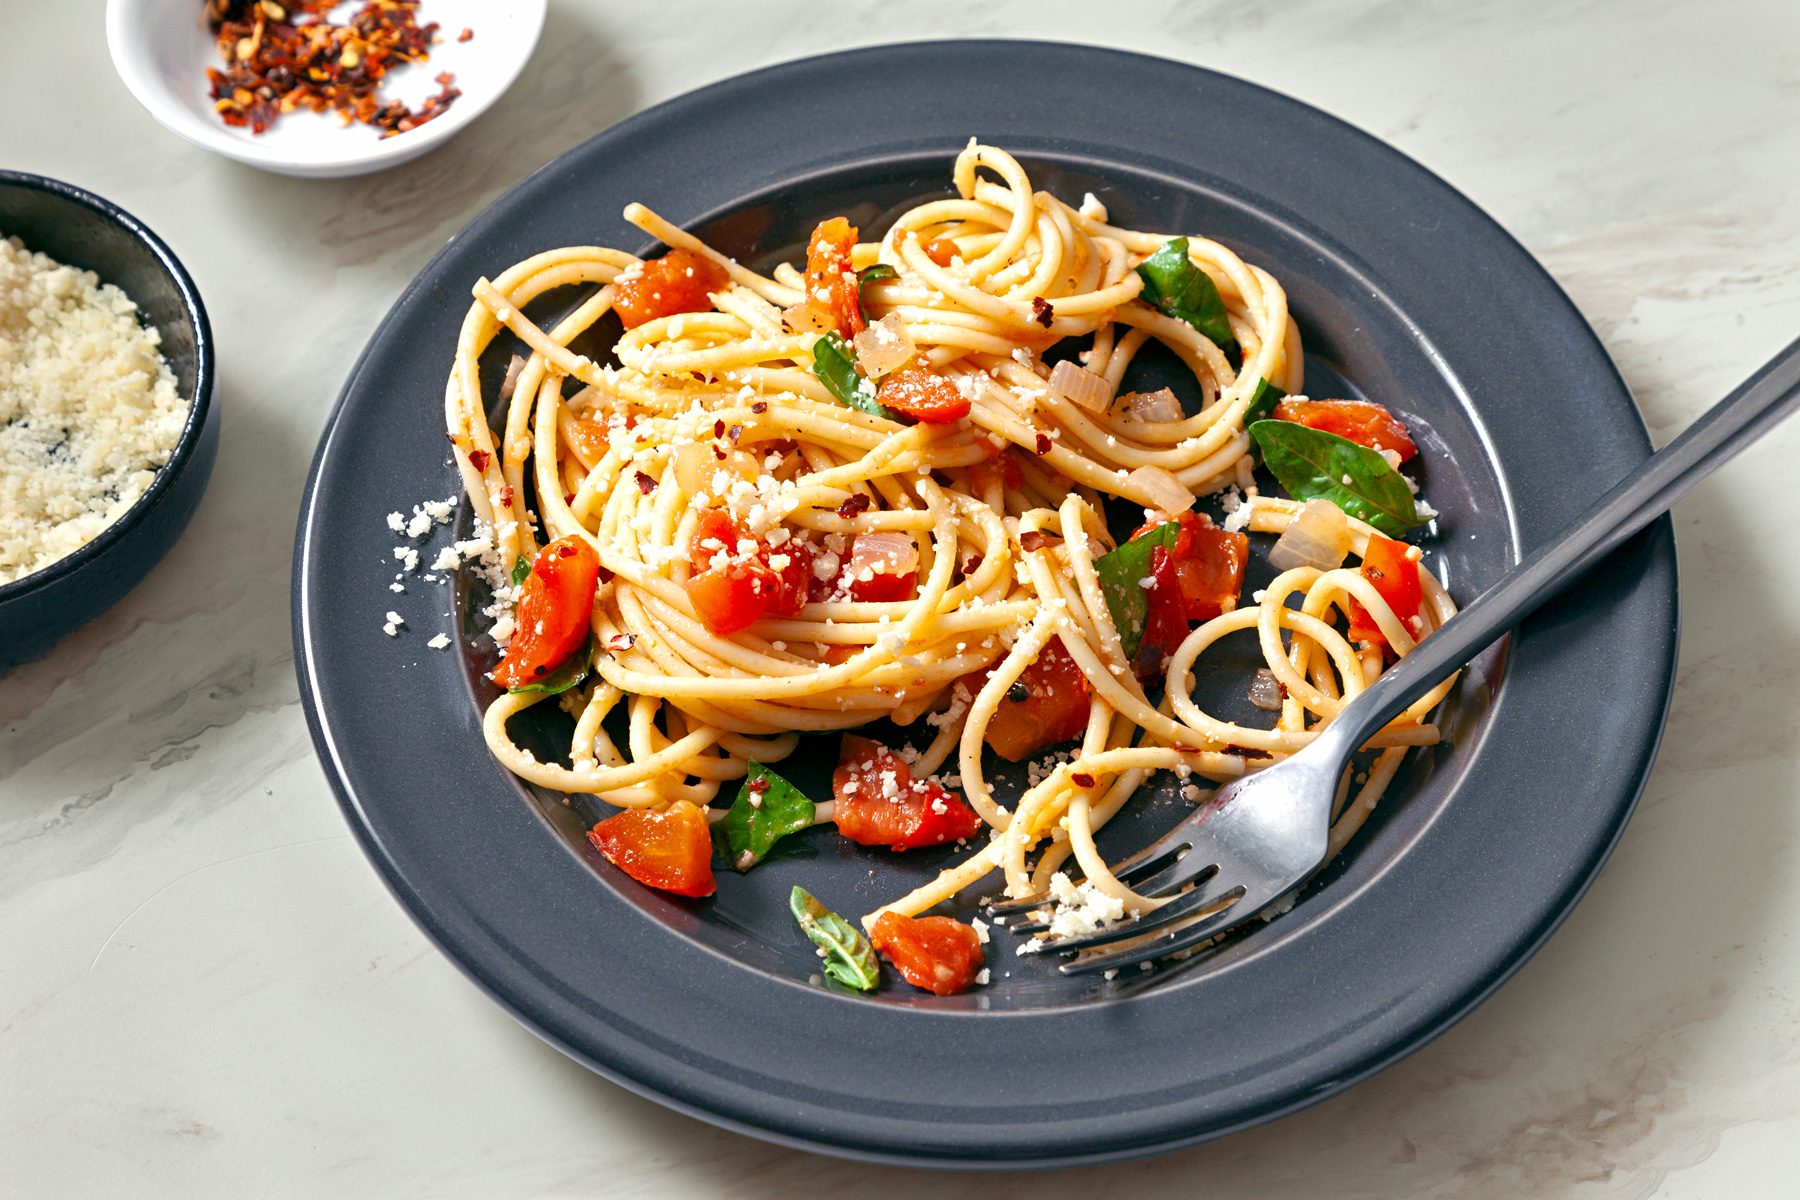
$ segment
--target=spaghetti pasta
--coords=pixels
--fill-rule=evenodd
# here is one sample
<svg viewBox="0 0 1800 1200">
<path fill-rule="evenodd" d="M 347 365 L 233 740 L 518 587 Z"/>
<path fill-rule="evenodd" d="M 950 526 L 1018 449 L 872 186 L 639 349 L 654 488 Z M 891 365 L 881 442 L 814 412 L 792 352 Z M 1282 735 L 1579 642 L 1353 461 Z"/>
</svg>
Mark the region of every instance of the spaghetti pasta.
<svg viewBox="0 0 1800 1200">
<path fill-rule="evenodd" d="M 927 731 L 908 766 L 919 778 L 945 773 L 990 832 L 987 842 L 932 881 L 866 915 L 917 915 L 998 871 L 1011 896 L 1043 891 L 1074 860 L 1087 890 L 1127 914 L 1161 903 L 1120 881 L 1095 847 L 1094 835 L 1158 771 L 1220 782 L 1299 750 L 1383 669 L 1384 648 L 1402 656 L 1455 611 L 1449 595 L 1426 571 L 1418 613 L 1399 612 L 1366 570 L 1290 568 L 1252 598 L 1180 632 L 1149 672 L 1108 597 L 1104 558 L 1120 544 L 1108 528 L 1108 506 L 1141 508 L 1152 527 L 1173 521 L 1202 495 L 1239 487 L 1248 493 L 1229 524 L 1277 535 L 1300 513 L 1299 503 L 1256 493 L 1247 417 L 1266 389 L 1301 389 L 1302 345 L 1279 282 L 1217 242 L 1189 235 L 1181 252 L 1221 303 L 1228 340 L 1146 299 L 1142 265 L 1172 238 L 1115 226 L 1091 195 L 1078 207 L 1039 190 L 1005 151 L 972 142 L 954 161 L 955 195 L 905 210 L 877 242 L 848 242 L 846 271 L 863 272 L 847 334 L 875 322 L 855 343 L 834 343 L 828 290 L 793 265 L 757 274 L 637 204 L 624 215 L 690 265 L 659 286 L 702 286 L 703 310 L 654 314 L 622 332 L 606 365 L 571 350 L 649 269 L 633 255 L 597 246 L 548 250 L 476 284 L 446 389 L 446 421 L 470 504 L 505 563 L 533 559 L 542 544 L 578 538 L 601 566 L 590 614 L 593 677 L 559 699 L 577 717 L 567 765 L 539 760 L 511 737 L 507 722 L 548 697 L 528 690 L 501 694 L 483 720 L 489 748 L 510 771 L 544 788 L 591 795 L 622 809 L 663 810 L 687 801 L 720 817 L 721 786 L 794 753 L 801 733 L 854 729 L 883 718 Z M 983 755 L 998 716 L 1050 653 L 1074 664 L 1065 689 L 1080 693 L 1078 746 L 1009 805 L 990 787 Z M 1234 723 L 1200 709 L 1191 686 L 1209 648 L 1234 633 L 1253 635 L 1284 697 L 1272 729 Z M 1334 853 L 1361 826 L 1409 748 L 1439 739 L 1428 715 L 1451 686 L 1446 683 L 1381 732 L 1365 780 L 1345 795 L 1331 833 Z M 1136 355 L 1151 341 L 1168 348 L 1192 374 L 1197 403 L 1181 413 L 1120 392 Z M 752 619 L 724 634 L 696 581 L 748 561 L 763 572 Z M 478 358 L 504 328 L 528 349 L 497 429 L 486 418 Z M 902 363 L 846 401 L 816 366 L 822 348 L 844 344 Z M 891 379 L 917 369 L 915 381 L 966 417 L 911 420 L 884 405 Z M 566 318 L 542 327 L 524 314 L 535 298 L 570 285 L 592 291 Z M 1072 344 L 1093 385 L 1054 386 L 1045 351 Z M 902 595 L 870 595 L 871 572 L 911 567 Z M 1379 530 L 1351 517 L 1350 550 L 1366 559 Z M 764 586 L 800 588 L 786 608 L 768 603 Z M 1343 625 L 1370 621 L 1356 640 Z"/>
</svg>

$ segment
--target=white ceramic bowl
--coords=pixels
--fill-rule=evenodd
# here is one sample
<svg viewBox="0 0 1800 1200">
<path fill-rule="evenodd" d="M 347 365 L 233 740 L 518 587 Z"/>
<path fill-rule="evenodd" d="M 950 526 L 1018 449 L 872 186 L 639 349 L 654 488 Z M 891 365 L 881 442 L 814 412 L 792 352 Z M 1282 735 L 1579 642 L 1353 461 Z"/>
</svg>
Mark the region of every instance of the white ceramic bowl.
<svg viewBox="0 0 1800 1200">
<path fill-rule="evenodd" d="M 107 0 L 107 39 L 115 68 L 133 95 L 162 125 L 191 142 L 247 164 L 283 174 L 319 178 L 358 175 L 398 165 L 448 141 L 503 94 L 523 68 L 537 42 L 545 20 L 547 0 L 422 0 L 418 18 L 439 23 L 442 38 L 426 64 L 401 68 L 387 79 L 382 94 L 416 105 L 435 90 L 434 75 L 451 71 L 462 94 L 444 113 L 416 129 L 387 138 L 368 125 L 343 126 L 334 115 L 299 112 L 285 115 L 261 135 L 226 126 L 213 110 L 205 68 L 223 65 L 203 18 L 203 0 Z M 340 19 L 358 6 L 345 3 L 333 14 Z M 464 28 L 474 31 L 469 42 L 456 41 Z"/>
</svg>

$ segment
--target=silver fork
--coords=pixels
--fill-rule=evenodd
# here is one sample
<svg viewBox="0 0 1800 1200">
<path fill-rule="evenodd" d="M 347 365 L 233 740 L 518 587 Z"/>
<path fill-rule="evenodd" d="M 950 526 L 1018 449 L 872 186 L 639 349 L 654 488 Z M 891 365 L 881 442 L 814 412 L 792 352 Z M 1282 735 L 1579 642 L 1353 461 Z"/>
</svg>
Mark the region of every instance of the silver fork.
<svg viewBox="0 0 1800 1200">
<path fill-rule="evenodd" d="M 1306 880 L 1325 860 L 1331 811 L 1341 778 L 1358 748 L 1440 681 L 1553 597 L 1689 492 L 1695 485 L 1800 407 L 1800 345 L 1795 340 L 1546 545 L 1536 550 L 1361 693 L 1305 749 L 1265 769 L 1229 782 L 1161 839 L 1117 867 L 1121 878 L 1160 904 L 1140 915 L 1089 935 L 1041 941 L 1043 953 L 1093 952 L 1059 965 L 1068 974 L 1120 970 L 1193 949 L 1253 918 Z M 1045 921 L 1013 922 L 1043 907 L 1050 898 L 1040 895 L 989 904 L 991 914 L 1017 933 L 1042 932 Z"/>
</svg>

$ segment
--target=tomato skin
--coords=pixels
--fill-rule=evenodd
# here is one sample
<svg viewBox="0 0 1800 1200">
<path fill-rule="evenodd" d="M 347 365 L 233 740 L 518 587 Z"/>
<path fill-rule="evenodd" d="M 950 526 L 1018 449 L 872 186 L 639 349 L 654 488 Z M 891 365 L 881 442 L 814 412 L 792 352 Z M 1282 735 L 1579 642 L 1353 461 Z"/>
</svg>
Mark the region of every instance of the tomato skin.
<svg viewBox="0 0 1800 1200">
<path fill-rule="evenodd" d="M 806 602 L 811 581 L 812 550 L 808 545 L 791 538 L 778 549 L 757 538 L 755 550 L 746 554 L 740 547 L 746 536 L 729 513 L 711 508 L 702 513 L 690 538 L 689 553 L 692 571 L 685 588 L 698 617 L 712 634 L 724 636 L 740 631 L 765 616 L 795 616 Z M 722 553 L 728 561 L 714 566 L 715 559 Z"/>
<path fill-rule="evenodd" d="M 1409 630 L 1422 605 L 1423 595 L 1419 564 L 1407 556 L 1407 544 L 1372 533 L 1363 559 L 1361 571 Z M 1347 636 L 1352 642 L 1363 641 L 1386 647 L 1387 643 L 1373 617 L 1364 606 L 1352 599 L 1350 603 L 1350 618 Z"/>
<path fill-rule="evenodd" d="M 970 399 L 961 392 L 952 381 L 916 361 L 883 378 L 877 388 L 876 397 L 879 403 L 928 424 L 945 424 L 967 417 L 972 407 Z"/>
<path fill-rule="evenodd" d="M 888 958 L 908 983 L 937 995 L 954 995 L 972 987 L 986 960 L 979 936 L 972 927 L 944 916 L 912 918 L 890 911 L 878 918 L 871 932 L 871 944 Z"/>
<path fill-rule="evenodd" d="M 607 859 L 633 879 L 648 886 L 690 897 L 712 896 L 716 884 L 711 866 L 712 846 L 707 818 L 695 804 L 680 800 L 663 811 L 627 810 L 599 822 L 588 833 L 589 840 Z"/>
<path fill-rule="evenodd" d="M 851 253 L 857 238 L 857 229 L 841 216 L 822 221 L 814 230 L 809 241 L 805 277 L 805 300 L 828 315 L 838 333 L 847 339 L 862 331 L 866 326 L 862 313 L 858 282 L 851 264 Z"/>
<path fill-rule="evenodd" d="M 711 294 L 722 290 L 729 284 L 729 275 L 723 268 L 706 257 L 681 249 L 673 249 L 662 257 L 645 261 L 637 270 L 624 272 L 614 281 L 615 293 L 614 307 L 625 329 L 629 330 L 657 318 L 688 312 L 703 312 L 712 310 Z"/>
<path fill-rule="evenodd" d="M 1045 747 L 1079 737 L 1086 727 L 1090 708 L 1088 680 L 1058 639 L 1053 638 L 1021 675 L 1009 694 L 1022 685 L 1028 694 L 1022 702 L 1003 696 L 985 734 L 986 744 L 1005 760 L 1019 762 Z M 981 673 L 967 680 L 972 694 L 977 693 L 985 681 L 987 673 Z"/>
<path fill-rule="evenodd" d="M 1207 516 L 1188 510 L 1176 517 L 1180 527 L 1171 549 L 1187 621 L 1206 621 L 1236 607 L 1240 598 L 1248 552 L 1247 534 L 1220 529 Z M 1153 524 L 1142 527 L 1132 535 L 1132 541 L 1158 527 Z"/>
<path fill-rule="evenodd" d="M 765 573 L 758 563 L 752 561 L 731 563 L 690 576 L 685 589 L 697 615 L 710 633 L 724 637 L 746 628 L 765 615 Z"/>
<path fill-rule="evenodd" d="M 858 602 L 894 602 L 912 599 L 916 592 L 917 570 L 901 574 L 874 573 L 868 580 L 852 579 L 849 588 L 851 600 Z"/>
<path fill-rule="evenodd" d="M 948 268 L 959 253 L 956 243 L 951 238 L 935 238 L 923 244 L 922 250 L 936 266 Z"/>
<path fill-rule="evenodd" d="M 516 630 L 501 661 L 488 676 L 494 683 L 510 689 L 525 686 L 550 673 L 579 649 L 590 632 L 593 602 L 600 570 L 599 558 L 590 544 L 577 534 L 554 541 L 539 551 L 521 591 L 515 618 Z"/>
<path fill-rule="evenodd" d="M 962 840 L 975 835 L 983 821 L 966 802 L 932 781 L 915 779 L 906 763 L 881 743 L 855 735 L 843 737 L 838 766 L 833 774 L 834 819 L 845 838 L 862 845 L 886 846 L 898 851 Z M 897 794 L 886 796 L 884 777 L 891 775 Z"/>
<path fill-rule="evenodd" d="M 1158 547 L 1153 550 L 1149 576 L 1152 585 L 1148 588 L 1145 625 L 1139 642 L 1134 669 L 1140 680 L 1161 674 L 1167 659 L 1186 637 L 1190 629 L 1177 561 L 1166 548 Z"/>
<path fill-rule="evenodd" d="M 1328 399 L 1305 401 L 1284 399 L 1277 403 L 1272 415 L 1274 419 L 1293 422 L 1340 436 L 1371 449 L 1394 451 L 1403 463 L 1417 455 L 1417 448 L 1406 427 L 1383 405 L 1362 401 Z"/>
</svg>

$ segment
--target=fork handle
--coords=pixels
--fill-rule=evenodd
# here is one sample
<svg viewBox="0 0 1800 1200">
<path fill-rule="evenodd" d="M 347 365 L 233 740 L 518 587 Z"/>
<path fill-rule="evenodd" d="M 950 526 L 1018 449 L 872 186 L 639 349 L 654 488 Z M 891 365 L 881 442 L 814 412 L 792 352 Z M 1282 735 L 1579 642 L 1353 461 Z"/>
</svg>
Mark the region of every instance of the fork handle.
<svg viewBox="0 0 1800 1200">
<path fill-rule="evenodd" d="M 1535 550 L 1347 705 L 1307 750 L 1320 759 L 1335 756 L 1342 761 L 1439 682 L 1556 595 L 1694 488 L 1697 484 L 1800 407 L 1800 340 L 1793 341 L 1675 439 L 1614 487 L 1549 543 Z"/>
</svg>

